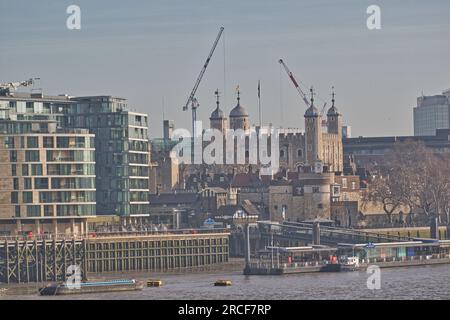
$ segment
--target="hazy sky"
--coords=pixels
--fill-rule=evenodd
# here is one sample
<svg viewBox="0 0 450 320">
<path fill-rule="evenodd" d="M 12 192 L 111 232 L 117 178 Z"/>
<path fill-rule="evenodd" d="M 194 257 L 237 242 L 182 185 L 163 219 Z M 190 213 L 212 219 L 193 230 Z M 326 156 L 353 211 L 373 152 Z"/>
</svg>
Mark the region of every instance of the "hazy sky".
<svg viewBox="0 0 450 320">
<path fill-rule="evenodd" d="M 437 94 L 450 87 L 450 2 L 446 0 L 425 1 L 331 0 L 276 0 L 271 1 L 255 0 L 225 1 L 199 0 L 124 1 L 64 0 L 14 1 L 0 0 L 0 82 L 20 80 L 40 76 L 44 94 L 67 93 L 73 95 L 109 94 L 127 98 L 133 109 L 150 114 L 150 136 L 162 136 L 162 105 L 164 100 L 166 118 L 175 120 L 176 126 L 190 128 L 190 113 L 181 111 L 220 27 L 225 26 L 224 41 L 220 42 L 197 94 L 200 104 L 199 117 L 206 122 L 215 106 L 214 89 L 223 91 L 222 107 L 227 114 L 235 104 L 235 85 L 240 84 L 242 103 L 249 111 L 252 123 L 258 122 L 257 83 L 261 79 L 263 122 L 286 127 L 302 127 L 305 106 L 277 62 L 282 57 L 296 76 L 308 86 L 313 85 L 322 98 L 329 100 L 332 84 L 336 89 L 336 104 L 344 116 L 345 124 L 352 125 L 353 136 L 412 135 L 412 108 L 422 91 L 426 94 Z M 66 25 L 66 9 L 71 3 L 81 6 L 81 30 L 67 30 Z M 370 31 L 366 26 L 366 8 L 372 4 L 380 5 L 382 29 Z"/>
</svg>

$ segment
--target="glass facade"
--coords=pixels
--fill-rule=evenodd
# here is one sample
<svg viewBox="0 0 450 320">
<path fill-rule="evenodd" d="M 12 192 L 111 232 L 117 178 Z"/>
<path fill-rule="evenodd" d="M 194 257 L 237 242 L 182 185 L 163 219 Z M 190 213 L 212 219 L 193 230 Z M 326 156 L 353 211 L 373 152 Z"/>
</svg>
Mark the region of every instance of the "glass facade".
<svg viewBox="0 0 450 320">
<path fill-rule="evenodd" d="M 450 128 L 450 99 L 445 95 L 438 95 L 434 96 L 425 96 L 417 98 L 417 106 L 414 110 L 414 136 L 434 136 L 436 133 L 436 129 L 445 129 Z"/>
<path fill-rule="evenodd" d="M 9 203 L 12 199 L 18 203 L 13 213 L 17 217 L 29 214 L 35 216 L 63 216 L 93 214 L 109 214 L 126 215 L 148 213 L 149 205 L 148 197 L 149 191 L 149 167 L 150 159 L 148 135 L 148 115 L 129 111 L 127 104 L 125 99 L 108 96 L 83 97 L 71 98 L 67 96 L 46 96 L 21 93 L 17 93 L 13 96 L 0 96 L 0 127 L 2 162 L 11 177 L 5 196 Z M 22 192 L 12 195 L 9 188 L 18 185 Z M 28 207 L 22 208 L 24 196 Z M 5 214 L 10 216 L 10 210 L 5 210 Z"/>
<path fill-rule="evenodd" d="M 95 179 L 95 165 L 93 139 L 95 135 L 89 134 L 87 130 L 84 132 L 68 133 L 26 133 L 11 135 L 4 134 L 0 136 L 0 193 L 0 218 L 23 217 L 39 217 L 78 216 L 95 215 L 96 200 Z M 58 140 L 78 141 L 75 146 L 56 144 Z M 24 145 L 19 142 L 23 139 L 28 142 Z"/>
<path fill-rule="evenodd" d="M 149 167 L 150 159 L 148 135 L 148 119 L 147 115 L 129 111 L 126 100 L 109 96 L 97 96 L 93 97 L 82 97 L 72 98 L 76 102 L 66 111 L 65 126 L 75 128 L 85 128 L 95 135 L 95 149 L 97 201 L 97 214 L 106 214 L 127 215 L 148 213 L 149 205 Z"/>
</svg>

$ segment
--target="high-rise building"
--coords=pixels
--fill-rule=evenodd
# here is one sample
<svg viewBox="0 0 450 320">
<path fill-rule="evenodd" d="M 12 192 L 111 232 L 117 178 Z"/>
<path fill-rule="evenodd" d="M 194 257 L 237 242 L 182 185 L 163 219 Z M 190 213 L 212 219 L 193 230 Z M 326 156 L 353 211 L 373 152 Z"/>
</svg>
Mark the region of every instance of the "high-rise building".
<svg viewBox="0 0 450 320">
<path fill-rule="evenodd" d="M 70 102 L 66 96 L 45 97 L 41 94 L 15 94 L 14 96 L 0 95 L 0 234 L 18 234 L 30 232 L 39 234 L 46 233 L 83 233 L 87 231 L 85 218 L 96 215 L 96 207 L 94 137 L 87 129 L 64 129 L 59 126 L 62 117 L 61 112 Z"/>
<path fill-rule="evenodd" d="M 450 89 L 445 91 L 441 95 L 427 96 L 422 96 L 417 98 L 417 107 L 414 108 L 414 136 L 434 136 L 437 129 L 446 129 L 450 128 Z"/>
<path fill-rule="evenodd" d="M 148 118 L 146 114 L 129 111 L 126 99 L 109 96 L 89 96 L 87 97 L 77 97 L 70 99 L 74 102 L 65 111 L 65 126 L 75 128 L 86 128 L 95 135 L 96 184 L 97 194 L 97 214 L 113 214 L 126 216 L 130 215 L 147 213 L 149 208 L 149 176 L 150 154 L 148 136 Z"/>
</svg>

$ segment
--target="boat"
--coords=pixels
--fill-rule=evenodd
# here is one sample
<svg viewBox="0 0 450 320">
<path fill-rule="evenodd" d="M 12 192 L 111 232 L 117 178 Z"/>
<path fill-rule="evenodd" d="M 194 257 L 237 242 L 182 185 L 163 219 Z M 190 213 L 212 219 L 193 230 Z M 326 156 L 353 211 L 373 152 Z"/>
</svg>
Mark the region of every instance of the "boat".
<svg viewBox="0 0 450 320">
<path fill-rule="evenodd" d="M 355 271 L 359 270 L 360 267 L 359 262 L 359 257 L 352 256 L 348 257 L 346 256 L 342 256 L 340 259 L 341 271 Z"/>
<path fill-rule="evenodd" d="M 153 279 L 149 279 L 148 281 L 147 279 L 147 287 L 158 287 L 162 286 L 162 281 L 158 279 L 157 280 Z"/>
<path fill-rule="evenodd" d="M 74 284 L 62 283 L 56 283 L 50 284 L 44 287 L 39 289 L 39 294 L 47 296 L 52 295 L 69 295 L 74 294 L 93 293 L 108 292 L 125 291 L 129 291 L 142 290 L 144 287 L 144 282 L 132 279 L 130 280 L 115 280 L 96 282 L 82 282 L 78 285 Z"/>
<path fill-rule="evenodd" d="M 231 280 L 217 280 L 214 284 L 214 286 L 231 286 L 232 283 Z"/>
</svg>

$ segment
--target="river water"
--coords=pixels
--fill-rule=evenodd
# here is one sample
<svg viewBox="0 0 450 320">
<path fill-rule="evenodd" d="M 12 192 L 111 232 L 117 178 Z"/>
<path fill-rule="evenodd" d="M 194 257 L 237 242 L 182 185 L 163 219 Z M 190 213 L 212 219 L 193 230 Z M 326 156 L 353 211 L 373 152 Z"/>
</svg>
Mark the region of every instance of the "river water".
<svg viewBox="0 0 450 320">
<path fill-rule="evenodd" d="M 367 289 L 367 280 L 370 275 L 363 271 L 355 272 L 299 274 L 278 276 L 243 276 L 241 267 L 235 266 L 227 270 L 213 270 L 183 274 L 141 274 L 132 276 L 139 279 L 156 278 L 163 280 L 163 286 L 158 288 L 149 288 L 145 287 L 142 291 L 88 294 L 67 296 L 42 297 L 35 294 L 0 293 L 0 299 L 131 299 L 190 299 L 262 299 L 266 300 L 277 299 L 382 299 L 450 299 L 450 265 L 429 266 L 392 268 L 381 269 L 381 289 Z M 216 287 L 212 284 L 219 279 L 232 280 L 232 286 L 224 287 Z M 110 278 L 130 278 L 130 275 L 111 275 Z"/>
</svg>

